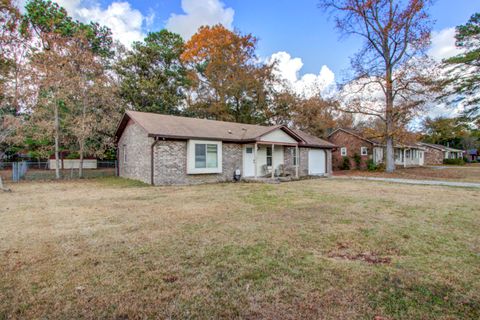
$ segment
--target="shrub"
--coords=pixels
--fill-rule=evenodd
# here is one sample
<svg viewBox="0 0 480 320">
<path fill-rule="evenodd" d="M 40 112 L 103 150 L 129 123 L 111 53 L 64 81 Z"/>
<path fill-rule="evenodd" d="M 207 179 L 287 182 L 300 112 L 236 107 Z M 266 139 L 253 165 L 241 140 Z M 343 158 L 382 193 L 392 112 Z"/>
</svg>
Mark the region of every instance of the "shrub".
<svg viewBox="0 0 480 320">
<path fill-rule="evenodd" d="M 379 168 L 378 167 L 373 160 L 374 159 L 368 159 L 367 162 L 367 167 L 368 171 L 375 171 Z"/>
<path fill-rule="evenodd" d="M 350 170 L 350 158 L 348 156 L 344 156 L 343 158 L 343 162 L 341 166 L 341 169 L 344 170 Z"/>
<path fill-rule="evenodd" d="M 386 168 L 385 163 L 380 163 L 376 165 L 376 170 L 379 171 L 385 171 Z"/>
<path fill-rule="evenodd" d="M 443 164 L 450 165 L 464 165 L 465 163 L 464 159 L 458 158 L 460 159 L 445 159 L 443 160 Z"/>
<path fill-rule="evenodd" d="M 356 166 L 356 169 L 360 169 L 361 167 L 361 156 L 359 154 L 355 153 L 353 156 L 354 161 Z"/>
<path fill-rule="evenodd" d="M 65 158 L 66 159 L 78 159 L 80 158 L 80 154 L 76 152 L 71 152 L 73 153 L 69 153 Z"/>
</svg>

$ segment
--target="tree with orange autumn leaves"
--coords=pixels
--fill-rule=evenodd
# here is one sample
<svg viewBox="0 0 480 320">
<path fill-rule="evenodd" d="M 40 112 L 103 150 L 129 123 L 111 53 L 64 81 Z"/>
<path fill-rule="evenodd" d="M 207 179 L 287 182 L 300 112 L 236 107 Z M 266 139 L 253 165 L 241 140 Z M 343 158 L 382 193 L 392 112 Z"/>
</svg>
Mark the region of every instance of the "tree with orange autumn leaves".
<svg viewBox="0 0 480 320">
<path fill-rule="evenodd" d="M 259 62 L 255 53 L 257 39 L 250 34 L 245 35 L 231 31 L 220 25 L 210 27 L 206 26 L 200 28 L 185 45 L 185 50 L 181 56 L 182 61 L 189 67 L 189 75 L 192 85 L 187 101 L 187 112 L 192 115 L 220 120 L 250 123 L 267 123 L 269 116 L 269 84 L 273 83 L 274 77 L 272 71 L 272 66 Z"/>
</svg>

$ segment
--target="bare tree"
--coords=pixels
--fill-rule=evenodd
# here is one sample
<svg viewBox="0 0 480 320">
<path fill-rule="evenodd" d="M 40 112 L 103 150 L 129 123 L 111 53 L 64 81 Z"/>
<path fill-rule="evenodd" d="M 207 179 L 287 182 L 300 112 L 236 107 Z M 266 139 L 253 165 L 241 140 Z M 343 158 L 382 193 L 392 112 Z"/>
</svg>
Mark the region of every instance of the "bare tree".
<svg viewBox="0 0 480 320">
<path fill-rule="evenodd" d="M 334 13 L 337 28 L 345 35 L 353 35 L 361 37 L 364 41 L 364 46 L 352 59 L 352 64 L 355 74 L 355 86 L 349 88 L 356 93 L 364 93 L 362 97 L 369 96 L 371 100 L 363 102 L 361 96 L 351 100 L 348 105 L 343 107 L 345 112 L 358 113 L 379 118 L 385 123 L 386 159 L 386 171 L 391 172 L 395 171 L 394 156 L 394 145 L 396 128 L 403 127 L 404 123 L 410 119 L 412 115 L 426 101 L 421 96 L 427 91 L 424 86 L 432 85 L 428 72 L 425 72 L 425 51 L 430 42 L 431 23 L 427 10 L 430 4 L 430 0 L 320 0 L 319 7 Z M 380 92 L 381 99 L 371 93 L 365 94 L 369 90 Z"/>
</svg>

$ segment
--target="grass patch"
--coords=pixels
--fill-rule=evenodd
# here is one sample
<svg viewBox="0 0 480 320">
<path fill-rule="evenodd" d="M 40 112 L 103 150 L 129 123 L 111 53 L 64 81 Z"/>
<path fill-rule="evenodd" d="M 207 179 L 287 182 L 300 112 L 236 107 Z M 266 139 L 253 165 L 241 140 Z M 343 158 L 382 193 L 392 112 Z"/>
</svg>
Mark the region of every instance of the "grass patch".
<svg viewBox="0 0 480 320">
<path fill-rule="evenodd" d="M 322 179 L 301 181 L 275 185 L 251 184 L 226 184 L 173 187 L 150 187 L 140 182 L 117 178 L 101 178 L 93 180 L 14 184 L 14 192 L 3 195 L 0 213 L 0 318 L 183 318 L 354 319 L 372 319 L 376 316 L 392 319 L 478 319 L 480 307 L 480 219 L 478 209 L 479 190 Z"/>
<path fill-rule="evenodd" d="M 95 181 L 99 183 L 103 187 L 118 187 L 122 188 L 143 187 L 148 187 L 152 185 L 148 184 L 147 184 L 141 181 L 125 178 L 113 176 L 110 176 L 106 177 L 100 177 L 95 179 Z"/>
</svg>

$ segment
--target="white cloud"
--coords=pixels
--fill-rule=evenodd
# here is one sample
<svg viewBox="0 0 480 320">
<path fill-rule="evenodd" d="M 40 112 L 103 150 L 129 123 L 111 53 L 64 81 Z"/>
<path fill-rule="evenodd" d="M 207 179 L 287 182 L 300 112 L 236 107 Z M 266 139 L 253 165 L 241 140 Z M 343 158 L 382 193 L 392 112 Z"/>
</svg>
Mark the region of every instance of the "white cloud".
<svg viewBox="0 0 480 320">
<path fill-rule="evenodd" d="M 143 29 L 144 24 L 148 26 L 153 21 L 154 17 L 152 13 L 148 16 L 144 16 L 139 10 L 132 8 L 129 2 L 120 1 L 111 3 L 104 9 L 97 0 L 90 1 L 80 0 L 57 0 L 56 2 L 61 6 L 65 8 L 72 17 L 83 22 L 93 21 L 110 28 L 114 39 L 118 40 L 126 46 L 131 46 L 132 42 L 142 40 L 145 36 Z"/>
<path fill-rule="evenodd" d="M 284 51 L 280 51 L 271 55 L 267 60 L 268 63 L 276 62 L 276 68 L 275 72 L 283 79 L 285 80 L 292 90 L 298 94 L 310 97 L 320 93 L 323 96 L 329 96 L 335 91 L 335 74 L 325 65 L 322 66 L 319 74 L 307 73 L 300 77 L 300 71 L 303 66 L 302 58 L 292 58 L 290 54 Z"/>
<path fill-rule="evenodd" d="M 447 28 L 440 31 L 436 31 L 432 32 L 432 44 L 430 49 L 428 53 L 433 58 L 438 61 L 454 56 L 462 52 L 455 45 L 455 28 L 451 28 Z"/>
<path fill-rule="evenodd" d="M 180 34 L 184 39 L 188 40 L 197 30 L 200 26 L 220 24 L 231 30 L 234 16 L 234 10 L 231 8 L 225 8 L 225 4 L 219 0 L 181 0 L 181 6 L 185 14 L 172 14 L 166 22 L 166 28 L 173 32 Z"/>
</svg>

